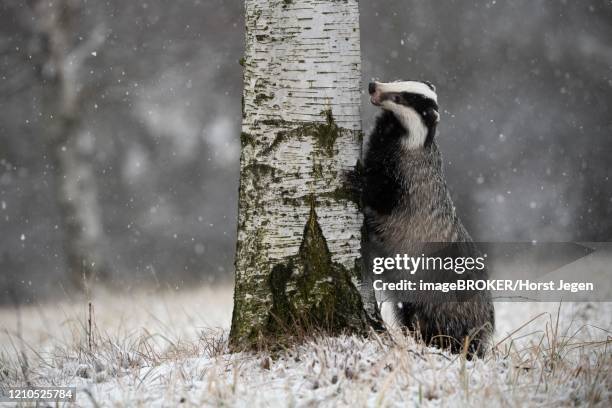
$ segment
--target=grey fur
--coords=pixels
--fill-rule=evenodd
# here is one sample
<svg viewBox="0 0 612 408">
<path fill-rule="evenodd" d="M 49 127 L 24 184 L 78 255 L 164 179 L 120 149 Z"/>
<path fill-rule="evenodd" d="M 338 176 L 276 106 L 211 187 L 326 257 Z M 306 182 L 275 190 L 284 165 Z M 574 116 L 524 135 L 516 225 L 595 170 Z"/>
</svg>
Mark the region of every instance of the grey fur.
<svg viewBox="0 0 612 408">
<path fill-rule="evenodd" d="M 392 257 L 396 254 L 407 254 L 411 256 L 442 254 L 451 249 L 455 255 L 476 257 L 480 255 L 471 238 L 458 217 L 445 181 L 441 154 L 432 136 L 426 145 L 416 149 L 408 149 L 404 139 L 411 136 L 392 112 L 383 111 L 370 137 L 369 148 L 364 156 L 362 174 L 362 199 L 366 221 L 366 236 L 364 244 L 364 258 L 370 267 L 373 257 Z M 494 310 L 489 291 L 480 291 L 468 294 L 451 292 L 447 294 L 411 293 L 404 299 L 393 297 L 387 300 L 392 302 L 396 319 L 406 328 L 417 333 L 428 343 L 450 349 L 454 352 L 462 352 L 467 341 L 469 354 L 481 355 L 485 352 L 494 328 Z M 487 272 L 474 270 L 461 276 L 454 274 L 439 279 L 487 279 Z M 437 121 L 428 121 L 424 116 L 423 122 L 435 135 Z M 414 275 L 418 281 L 418 274 L 431 272 L 421 271 Z M 421 115 L 428 114 L 428 110 L 422 109 Z"/>
</svg>

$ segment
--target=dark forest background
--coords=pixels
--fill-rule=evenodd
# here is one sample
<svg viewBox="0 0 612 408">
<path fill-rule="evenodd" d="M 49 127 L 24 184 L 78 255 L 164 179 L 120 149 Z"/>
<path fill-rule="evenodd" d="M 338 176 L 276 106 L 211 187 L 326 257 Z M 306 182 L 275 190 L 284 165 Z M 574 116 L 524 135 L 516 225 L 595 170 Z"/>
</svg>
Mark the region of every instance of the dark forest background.
<svg viewBox="0 0 612 408">
<path fill-rule="evenodd" d="M 154 285 L 173 289 L 231 279 L 236 225 L 242 69 L 239 63 L 244 47 L 243 2 L 238 0 L 119 1 L 64 0 L 70 12 L 55 21 L 70 50 L 61 69 L 54 65 L 50 10 L 35 0 L 0 0 L 0 303 L 22 301 L 63 293 L 78 285 L 66 274 L 71 258 L 64 239 L 74 229 L 64 221 L 60 184 L 66 179 L 57 160 L 68 148 L 78 153 L 73 157 L 83 175 L 76 178 L 88 199 L 85 212 L 102 224 L 94 244 L 104 260 L 108 283 L 126 288 Z M 565 1 L 417 1 L 361 1 L 363 80 L 427 79 L 437 85 L 442 115 L 438 139 L 445 158 L 446 174 L 458 211 L 477 241 L 608 241 L 612 236 L 612 5 L 609 0 Z M 72 78 L 79 102 L 70 106 L 70 115 L 60 114 L 67 78 Z M 370 129 L 376 111 L 363 95 L 364 131 Z M 70 140 L 55 137 L 59 129 L 71 129 Z"/>
</svg>

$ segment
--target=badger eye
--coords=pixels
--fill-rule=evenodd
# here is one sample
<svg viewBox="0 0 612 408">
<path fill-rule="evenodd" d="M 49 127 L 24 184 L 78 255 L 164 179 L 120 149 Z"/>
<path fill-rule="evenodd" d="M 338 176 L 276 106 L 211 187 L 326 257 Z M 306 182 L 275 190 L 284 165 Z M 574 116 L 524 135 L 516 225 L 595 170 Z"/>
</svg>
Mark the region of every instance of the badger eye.
<svg viewBox="0 0 612 408">
<path fill-rule="evenodd" d="M 398 103 L 399 103 L 401 99 L 399 95 L 395 95 L 393 98 L 393 102 Z"/>
</svg>

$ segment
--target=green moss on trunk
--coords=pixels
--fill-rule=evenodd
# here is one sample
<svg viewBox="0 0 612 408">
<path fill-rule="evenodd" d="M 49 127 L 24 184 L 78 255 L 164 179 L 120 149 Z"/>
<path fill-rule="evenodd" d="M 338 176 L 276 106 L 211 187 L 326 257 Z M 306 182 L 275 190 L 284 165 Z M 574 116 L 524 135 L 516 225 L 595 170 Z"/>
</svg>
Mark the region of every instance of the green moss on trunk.
<svg viewBox="0 0 612 408">
<path fill-rule="evenodd" d="M 235 306 L 232 318 L 232 328 L 231 345 L 234 350 L 253 348 L 264 346 L 274 348 L 283 347 L 300 338 L 305 333 L 321 333 L 338 334 L 344 332 L 363 334 L 367 332 L 368 319 L 364 312 L 361 296 L 353 283 L 358 270 L 349 270 L 342 265 L 333 261 L 325 238 L 319 224 L 315 206 L 315 199 L 311 196 L 309 217 L 305 225 L 300 249 L 298 254 L 273 267 L 267 282 L 272 296 L 272 306 L 267 316 L 267 322 L 264 326 L 254 325 L 242 316 L 237 315 L 237 310 L 244 310 L 242 304 L 244 298 L 235 298 Z M 255 285 L 254 281 L 244 282 L 237 275 L 237 284 L 241 284 L 240 293 L 248 293 L 257 289 L 244 287 L 245 283 Z M 263 244 L 261 237 L 256 237 L 255 247 L 260 249 Z M 252 262 L 260 262 L 255 253 Z"/>
<path fill-rule="evenodd" d="M 275 137 L 268 147 L 263 150 L 262 154 L 266 155 L 272 152 L 282 143 L 290 139 L 295 138 L 301 139 L 308 137 L 314 138 L 316 145 L 326 156 L 331 157 L 334 155 L 334 147 L 337 139 L 343 134 L 351 133 L 361 145 L 362 136 L 362 132 L 345 129 L 338 126 L 335 121 L 331 109 L 320 112 L 325 119 L 325 122 L 306 123 L 294 122 L 289 122 L 281 120 L 271 119 L 262 120 L 261 123 L 270 126 L 290 128 L 289 129 L 276 132 Z M 256 103 L 259 103 L 266 95 L 261 94 L 256 97 Z"/>
<path fill-rule="evenodd" d="M 329 156 L 333 156 L 333 148 L 341 130 L 335 122 L 331 108 L 320 113 L 325 117 L 325 123 L 318 123 L 314 125 L 313 134 L 318 144 Z"/>
<path fill-rule="evenodd" d="M 312 197 L 310 213 L 304 229 L 302 241 L 298 255 L 291 258 L 285 263 L 278 264 L 273 268 L 269 283 L 272 291 L 273 305 L 267 328 L 269 333 L 281 334 L 281 338 L 291 338 L 296 329 L 314 327 L 325 332 L 336 333 L 347 331 L 364 333 L 366 329 L 361 298 L 352 281 L 354 271 L 350 271 L 342 265 L 333 261 L 317 217 L 314 197 Z"/>
</svg>

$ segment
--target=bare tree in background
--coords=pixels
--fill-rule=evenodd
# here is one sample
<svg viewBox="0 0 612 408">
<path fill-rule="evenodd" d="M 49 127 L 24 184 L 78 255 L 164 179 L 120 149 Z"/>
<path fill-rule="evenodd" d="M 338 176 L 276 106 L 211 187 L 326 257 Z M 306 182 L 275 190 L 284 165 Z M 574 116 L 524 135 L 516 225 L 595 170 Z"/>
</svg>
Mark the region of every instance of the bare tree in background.
<svg viewBox="0 0 612 408">
<path fill-rule="evenodd" d="M 373 320 L 374 313 L 366 313 L 358 288 L 361 273 L 360 244 L 362 218 L 356 201 L 342 183 L 342 173 L 355 165 L 360 155 L 362 139 L 360 111 L 360 43 L 358 1 L 280 0 L 246 0 L 246 52 L 244 60 L 244 100 L 236 273 L 234 308 L 230 338 L 234 346 L 252 346 L 293 330 L 296 324 L 336 332 L 344 330 L 363 332 Z"/>
<path fill-rule="evenodd" d="M 83 2 L 76 0 L 34 1 L 30 8 L 31 14 L 24 18 L 30 21 L 33 34 L 32 51 L 34 62 L 38 64 L 39 79 L 42 83 L 44 103 L 43 108 L 46 121 L 47 141 L 53 159 L 56 178 L 56 196 L 59 206 L 64 229 L 64 244 L 70 278 L 79 288 L 96 278 L 103 278 L 107 273 L 107 263 L 101 252 L 104 235 L 93 163 L 94 137 L 82 127 L 83 105 L 86 92 L 90 91 L 84 78 L 87 73 L 83 70 L 86 59 L 95 56 L 105 39 L 104 27 L 100 26 L 92 29 L 84 39 L 79 36 L 79 16 Z"/>
</svg>

